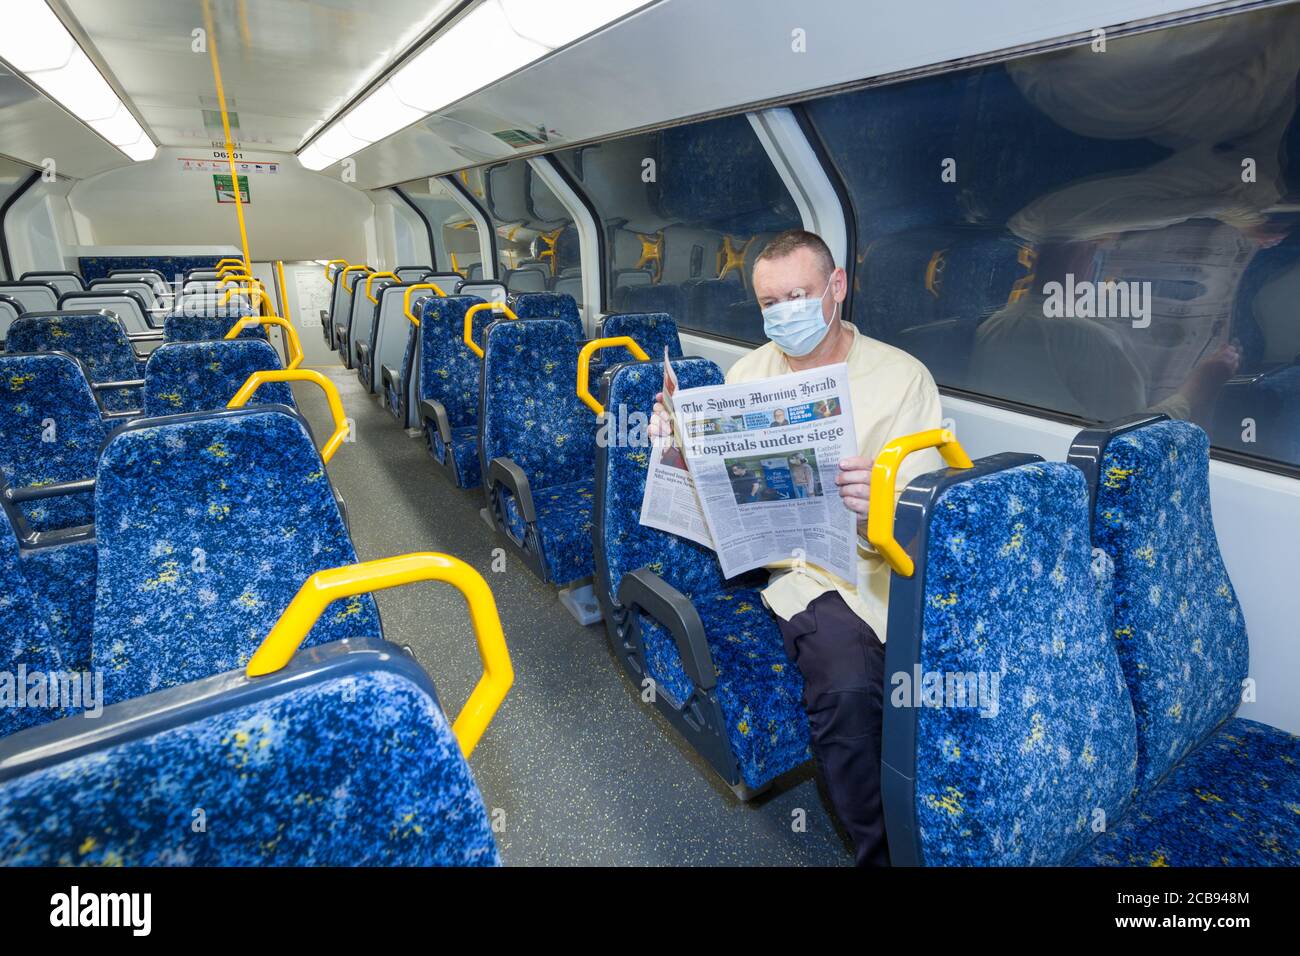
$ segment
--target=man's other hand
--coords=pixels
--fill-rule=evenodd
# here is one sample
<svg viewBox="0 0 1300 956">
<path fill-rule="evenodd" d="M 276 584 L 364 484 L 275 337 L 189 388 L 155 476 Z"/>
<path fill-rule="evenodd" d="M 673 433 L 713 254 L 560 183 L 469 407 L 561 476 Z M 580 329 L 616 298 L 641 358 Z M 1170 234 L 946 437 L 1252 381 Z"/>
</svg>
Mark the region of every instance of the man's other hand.
<svg viewBox="0 0 1300 956">
<path fill-rule="evenodd" d="M 836 478 L 836 484 L 846 507 L 857 515 L 860 522 L 864 522 L 869 514 L 871 475 L 874 459 L 858 456 L 842 459 L 839 464 L 839 472 Z"/>
<path fill-rule="evenodd" d="M 652 440 L 665 439 L 669 438 L 673 431 L 671 419 L 663 402 L 663 392 L 656 393 L 654 408 L 647 429 L 647 433 Z"/>
</svg>

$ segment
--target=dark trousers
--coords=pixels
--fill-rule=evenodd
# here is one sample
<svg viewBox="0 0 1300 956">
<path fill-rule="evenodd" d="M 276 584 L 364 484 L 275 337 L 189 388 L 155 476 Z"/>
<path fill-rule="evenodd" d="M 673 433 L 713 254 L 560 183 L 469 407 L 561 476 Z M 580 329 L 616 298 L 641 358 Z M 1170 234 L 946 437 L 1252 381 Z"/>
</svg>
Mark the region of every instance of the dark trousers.
<svg viewBox="0 0 1300 956">
<path fill-rule="evenodd" d="M 889 861 L 881 797 L 881 739 L 885 660 L 885 648 L 871 627 L 850 609 L 839 593 L 832 591 L 822 595 L 789 621 L 777 618 L 788 657 L 799 667 L 805 681 L 804 702 L 811 730 L 812 749 L 834 810 L 853 842 L 858 866 L 887 866 Z"/>
</svg>

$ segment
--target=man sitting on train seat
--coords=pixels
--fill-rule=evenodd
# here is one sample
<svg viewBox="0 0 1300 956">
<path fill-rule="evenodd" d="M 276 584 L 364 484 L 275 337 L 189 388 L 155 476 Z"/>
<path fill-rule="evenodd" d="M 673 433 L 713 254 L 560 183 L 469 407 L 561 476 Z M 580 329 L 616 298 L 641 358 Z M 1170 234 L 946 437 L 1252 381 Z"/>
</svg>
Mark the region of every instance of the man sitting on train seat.
<svg viewBox="0 0 1300 956">
<path fill-rule="evenodd" d="M 881 738 L 889 568 L 866 540 L 871 468 L 876 455 L 893 437 L 941 427 L 940 395 L 928 370 L 909 354 L 866 336 L 839 315 L 847 293 L 847 277 L 820 236 L 794 229 L 774 238 L 754 262 L 752 281 L 770 341 L 736 362 L 725 377 L 728 383 L 746 382 L 838 363 L 848 363 L 858 454 L 840 461 L 836 483 L 843 503 L 859 517 L 857 587 L 802 559 L 772 565 L 764 601 L 777 618 L 788 656 L 798 665 L 805 681 L 804 705 L 808 715 L 813 749 L 835 811 L 852 838 L 858 865 L 889 864 L 880 791 Z M 912 478 L 943 466 L 933 449 L 906 458 L 897 484 L 900 493 Z M 657 404 L 649 433 L 666 437 L 672 426 L 661 404 Z"/>
</svg>

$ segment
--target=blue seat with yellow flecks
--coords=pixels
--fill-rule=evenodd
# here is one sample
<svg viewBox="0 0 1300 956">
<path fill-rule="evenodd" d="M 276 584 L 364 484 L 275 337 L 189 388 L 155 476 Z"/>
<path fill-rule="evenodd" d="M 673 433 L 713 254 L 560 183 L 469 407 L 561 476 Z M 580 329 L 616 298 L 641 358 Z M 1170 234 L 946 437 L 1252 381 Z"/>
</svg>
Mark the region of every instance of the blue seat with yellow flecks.
<svg viewBox="0 0 1300 956">
<path fill-rule="evenodd" d="M 13 353 L 64 351 L 79 358 L 103 408 L 114 411 L 130 411 L 140 409 L 140 381 L 143 377 L 144 362 L 136 353 L 120 321 L 108 312 L 63 312 L 59 313 L 27 313 L 15 320 L 11 326 L 5 344 L 6 351 Z"/>
<path fill-rule="evenodd" d="M 682 348 L 676 323 L 673 317 L 665 313 L 615 313 L 602 318 L 599 330 L 599 337 L 629 336 L 641 346 L 652 360 L 661 360 L 666 346 L 670 358 L 681 358 Z M 624 347 L 616 347 L 608 350 L 602 357 L 604 364 L 608 366 L 633 360 L 631 353 Z"/>
<path fill-rule="evenodd" d="M 146 365 L 142 412 L 147 416 L 160 416 L 224 408 L 253 372 L 282 369 L 279 356 L 268 342 L 255 339 L 238 339 L 194 342 L 174 342 L 163 345 L 152 353 Z M 279 404 L 297 408 L 288 383 L 266 383 L 261 386 L 252 398 L 259 404 Z"/>
<path fill-rule="evenodd" d="M 467 310 L 485 301 L 475 296 L 430 297 L 422 304 L 421 317 L 419 392 L 421 421 L 430 453 L 458 488 L 474 488 L 481 484 L 478 429 L 479 413 L 479 384 L 482 362 L 463 342 L 464 318 Z M 481 347 L 485 328 L 500 316 L 482 309 L 472 317 L 471 337 Z"/>
<path fill-rule="evenodd" d="M 655 705 L 736 791 L 747 796 L 767 786 L 773 779 L 810 759 L 808 722 L 802 705 L 803 681 L 796 667 L 787 659 L 776 620 L 763 604 L 759 590 L 740 581 L 724 581 L 716 557 L 706 547 L 640 524 L 639 517 L 651 450 L 631 425 L 627 442 L 603 444 L 596 449 L 595 588 L 616 655 L 638 686 L 651 679 L 656 686 Z M 602 376 L 600 401 L 605 406 L 648 417 L 662 382 L 662 361 L 615 365 Z M 722 374 L 712 361 L 685 357 L 673 363 L 682 389 L 723 383 Z"/>
</svg>

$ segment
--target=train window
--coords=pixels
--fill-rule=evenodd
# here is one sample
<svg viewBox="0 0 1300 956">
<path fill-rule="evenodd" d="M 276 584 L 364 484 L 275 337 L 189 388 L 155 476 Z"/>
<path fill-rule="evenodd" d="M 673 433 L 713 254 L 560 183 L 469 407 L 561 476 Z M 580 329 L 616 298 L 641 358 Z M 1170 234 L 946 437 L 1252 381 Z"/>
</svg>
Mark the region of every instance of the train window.
<svg viewBox="0 0 1300 956">
<path fill-rule="evenodd" d="M 22 186 L 31 177 L 32 171 L 29 167 L 11 160 L 0 155 L 0 206 L 4 205 Z M 9 279 L 15 278 L 6 274 L 4 262 L 0 260 L 0 278 Z"/>
<path fill-rule="evenodd" d="M 553 291 L 571 294 L 582 305 L 580 242 L 573 220 L 555 195 L 523 158 L 461 172 L 461 180 L 479 202 L 494 227 L 500 264 L 497 277 L 512 294 Z"/>
<path fill-rule="evenodd" d="M 665 311 L 673 316 L 680 327 L 754 343 L 764 342 L 762 319 L 748 281 L 754 258 L 773 234 L 802 225 L 796 206 L 745 117 L 738 115 L 571 149 L 557 154 L 559 160 L 578 181 L 602 220 L 609 255 L 608 304 L 610 311 Z"/>
<path fill-rule="evenodd" d="M 1300 121 L 1296 116 L 1300 10 L 1289 5 L 1109 40 L 1104 56 L 1086 45 L 977 68 L 821 98 L 806 104 L 807 115 L 851 193 L 858 239 L 853 320 L 869 334 L 907 350 L 926 362 L 941 385 L 1091 422 L 1154 409 L 1205 426 L 1218 448 L 1293 467 L 1300 464 L 1300 328 L 1293 306 L 1300 285 Z"/>
<path fill-rule="evenodd" d="M 450 188 L 436 179 L 422 179 L 402 184 L 400 188 L 425 215 L 432 227 L 436 246 L 435 257 L 440 268 L 458 272 L 464 275 L 480 266 L 481 254 L 477 227 L 462 205 L 453 197 Z"/>
</svg>

